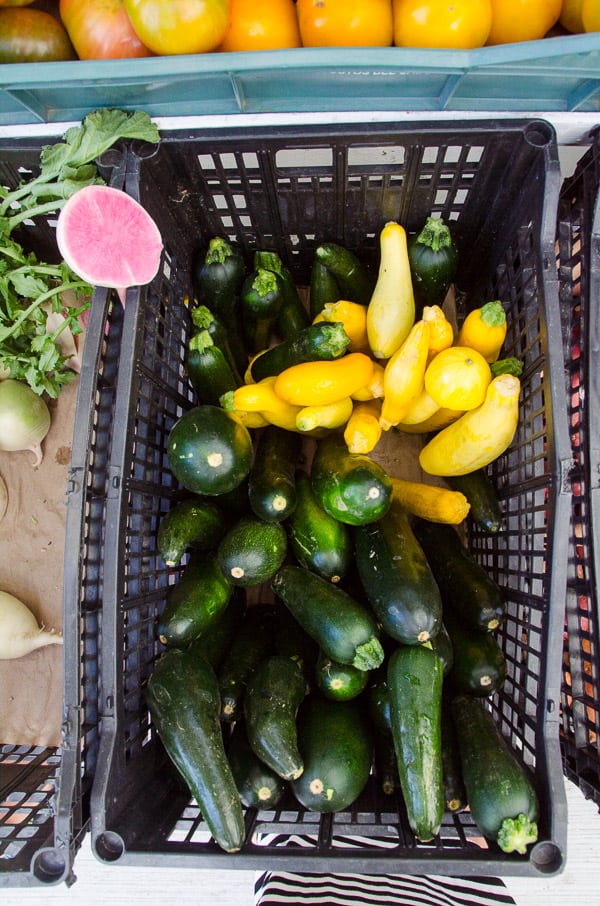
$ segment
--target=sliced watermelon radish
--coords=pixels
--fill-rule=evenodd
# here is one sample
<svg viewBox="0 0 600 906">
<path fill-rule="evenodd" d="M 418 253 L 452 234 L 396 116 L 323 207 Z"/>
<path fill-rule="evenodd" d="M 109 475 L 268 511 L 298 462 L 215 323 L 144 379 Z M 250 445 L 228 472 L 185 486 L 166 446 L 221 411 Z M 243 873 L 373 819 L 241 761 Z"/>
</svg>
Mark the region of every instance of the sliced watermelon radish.
<svg viewBox="0 0 600 906">
<path fill-rule="evenodd" d="M 153 219 L 141 205 L 123 191 L 103 185 L 91 185 L 82 188 L 72 195 L 60 211 L 57 223 L 56 237 L 59 250 L 64 260 L 79 277 L 93 285 L 115 288 L 124 304 L 126 287 L 150 283 L 158 271 L 163 245 L 159 229 Z"/>
</svg>

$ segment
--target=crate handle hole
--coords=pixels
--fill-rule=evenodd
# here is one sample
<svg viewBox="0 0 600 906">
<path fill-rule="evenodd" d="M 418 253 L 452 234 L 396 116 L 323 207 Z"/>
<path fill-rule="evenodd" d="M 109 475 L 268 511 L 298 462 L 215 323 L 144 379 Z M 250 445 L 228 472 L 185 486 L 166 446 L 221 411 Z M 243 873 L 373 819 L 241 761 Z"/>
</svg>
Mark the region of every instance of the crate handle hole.
<svg viewBox="0 0 600 906">
<path fill-rule="evenodd" d="M 553 130 L 549 123 L 540 122 L 536 122 L 527 125 L 524 133 L 526 141 L 532 146 L 542 148 L 551 143 L 553 139 Z"/>
<path fill-rule="evenodd" d="M 96 853 L 99 859 L 106 862 L 116 862 L 121 858 L 125 851 L 125 845 L 121 836 L 114 832 L 106 831 L 96 838 L 94 844 Z"/>
<path fill-rule="evenodd" d="M 557 845 L 550 841 L 542 841 L 533 847 L 531 853 L 531 863 L 540 874 L 548 875 L 557 873 L 563 868 L 563 854 Z"/>
<path fill-rule="evenodd" d="M 56 883 L 62 880 L 66 871 L 66 861 L 64 855 L 55 849 L 40 850 L 35 856 L 32 863 L 32 873 L 38 880 L 44 883 Z"/>
</svg>

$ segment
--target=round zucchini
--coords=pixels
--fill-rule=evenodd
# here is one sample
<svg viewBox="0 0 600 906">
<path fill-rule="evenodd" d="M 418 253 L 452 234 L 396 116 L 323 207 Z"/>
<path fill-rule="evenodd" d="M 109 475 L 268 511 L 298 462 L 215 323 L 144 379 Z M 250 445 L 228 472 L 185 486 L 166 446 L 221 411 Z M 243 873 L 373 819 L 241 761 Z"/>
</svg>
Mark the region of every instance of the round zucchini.
<svg viewBox="0 0 600 906">
<path fill-rule="evenodd" d="M 351 665 L 341 664 L 333 660 L 320 651 L 315 670 L 316 686 L 326 698 L 338 701 L 347 701 L 355 698 L 363 692 L 367 685 L 369 677 L 368 672 L 359 670 Z"/>
<path fill-rule="evenodd" d="M 287 550 L 287 536 L 283 527 L 278 523 L 268 523 L 256 518 L 243 518 L 230 528 L 220 542 L 217 552 L 217 559 L 224 576 L 234 585 L 247 586 L 255 586 L 269 580 L 277 571 L 285 558 Z"/>
</svg>

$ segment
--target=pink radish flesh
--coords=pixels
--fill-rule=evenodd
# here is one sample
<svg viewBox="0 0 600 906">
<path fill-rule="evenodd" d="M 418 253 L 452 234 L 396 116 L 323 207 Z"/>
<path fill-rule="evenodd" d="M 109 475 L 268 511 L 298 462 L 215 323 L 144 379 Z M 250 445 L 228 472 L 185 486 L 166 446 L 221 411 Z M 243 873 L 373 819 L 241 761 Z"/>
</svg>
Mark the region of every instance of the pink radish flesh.
<svg viewBox="0 0 600 906">
<path fill-rule="evenodd" d="M 122 291 L 125 287 L 148 284 L 158 272 L 163 244 L 159 230 L 155 222 L 142 206 L 123 191 L 106 186 L 92 185 L 80 189 L 66 202 L 58 217 L 56 237 L 59 250 L 64 260 L 77 275 L 93 285 L 111 287 Z"/>
</svg>

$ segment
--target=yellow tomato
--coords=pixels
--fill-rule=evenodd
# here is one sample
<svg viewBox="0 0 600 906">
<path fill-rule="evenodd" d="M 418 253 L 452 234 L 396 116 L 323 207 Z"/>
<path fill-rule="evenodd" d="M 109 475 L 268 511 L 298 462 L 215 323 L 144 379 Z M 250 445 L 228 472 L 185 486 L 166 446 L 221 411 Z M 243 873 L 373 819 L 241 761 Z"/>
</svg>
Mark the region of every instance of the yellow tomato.
<svg viewBox="0 0 600 906">
<path fill-rule="evenodd" d="M 393 0 L 394 26 L 394 42 L 396 46 L 431 48 L 469 49 L 483 46 L 487 39 L 491 25 L 491 0 L 431 0 Z"/>
<path fill-rule="evenodd" d="M 427 367 L 424 379 L 425 390 L 434 401 L 441 407 L 453 409 L 470 410 L 482 404 L 485 398 L 487 389 L 492 377 L 489 365 L 481 354 L 475 349 L 454 346 L 443 350 L 434 357 Z"/>
<path fill-rule="evenodd" d="M 297 0 L 296 4 L 300 33 L 303 46 L 308 47 L 331 46 L 388 46 L 392 44 L 393 29 L 392 20 L 392 0 Z"/>
<path fill-rule="evenodd" d="M 215 50 L 223 38 L 227 27 L 229 15 L 229 0 L 124 0 L 126 10 L 136 33 L 145 46 L 158 55 L 192 54 Z"/>
<path fill-rule="evenodd" d="M 600 31 L 600 5 L 597 0 L 583 0 L 582 9 L 582 21 L 585 32 L 589 32 Z"/>
<path fill-rule="evenodd" d="M 582 19 L 582 14 L 583 0 L 563 0 L 561 12 L 559 18 L 559 23 L 568 31 L 572 33 L 580 33 L 584 31 L 584 27 Z M 593 6 L 598 6 L 595 1 Z"/>
<path fill-rule="evenodd" d="M 227 31 L 219 49 L 221 51 L 245 51 L 295 48 L 300 46 L 300 38 L 294 0 L 230 0 L 230 19 Z"/>
<path fill-rule="evenodd" d="M 494 45 L 541 39 L 558 20 L 561 10 L 562 0 L 491 0 L 492 8 L 492 24 L 487 44 Z"/>
</svg>

